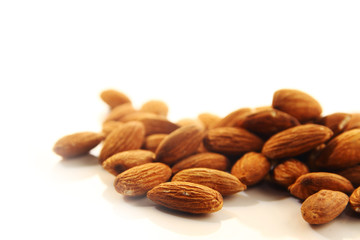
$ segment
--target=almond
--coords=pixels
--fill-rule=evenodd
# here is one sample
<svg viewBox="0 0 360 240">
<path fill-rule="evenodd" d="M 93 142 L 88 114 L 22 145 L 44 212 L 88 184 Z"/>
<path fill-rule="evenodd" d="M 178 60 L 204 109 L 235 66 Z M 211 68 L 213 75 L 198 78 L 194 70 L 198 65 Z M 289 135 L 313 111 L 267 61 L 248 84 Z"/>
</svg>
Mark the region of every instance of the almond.
<svg viewBox="0 0 360 240">
<path fill-rule="evenodd" d="M 139 119 L 140 122 L 142 122 L 145 128 L 145 134 L 146 136 L 159 133 L 168 134 L 179 128 L 179 125 L 176 124 L 171 122 L 168 120 L 160 116 L 156 116 L 158 117 L 147 117 Z"/>
<path fill-rule="evenodd" d="M 103 101 L 108 104 L 110 108 L 114 108 L 117 106 L 127 103 L 131 103 L 131 100 L 123 93 L 113 89 L 109 89 L 101 92 L 100 96 Z"/>
<path fill-rule="evenodd" d="M 153 162 L 155 158 L 155 154 L 153 152 L 146 150 L 136 149 L 138 150 L 130 150 L 121 152 L 113 155 L 107 159 L 102 163 L 103 168 L 112 174 L 116 176 L 120 173 L 124 171 L 133 167 L 147 163 Z"/>
<path fill-rule="evenodd" d="M 260 136 L 267 138 L 279 132 L 292 127 L 296 126 L 300 124 L 298 120 L 294 117 L 288 114 L 278 110 L 270 108 L 265 109 L 257 111 L 254 113 L 247 115 L 243 122 L 241 126 L 242 127 Z"/>
<path fill-rule="evenodd" d="M 182 158 L 186 157 L 196 152 L 203 138 L 203 134 L 204 128 L 200 125 L 189 125 L 187 126 L 183 126 L 172 132 L 167 136 L 163 140 L 159 145 L 156 151 L 156 160 L 171 165 L 175 163 Z"/>
<path fill-rule="evenodd" d="M 153 135 L 146 136 L 144 146 L 144 148 L 153 152 L 155 152 L 158 146 L 161 142 L 168 134 L 151 134 Z"/>
<path fill-rule="evenodd" d="M 356 188 L 350 196 L 350 206 L 355 212 L 360 213 L 360 187 L 359 187 L 357 188 Z"/>
<path fill-rule="evenodd" d="M 290 89 L 282 89 L 275 92 L 273 96 L 273 101 L 272 106 L 274 108 L 287 113 L 295 117 L 301 122 L 307 122 L 319 118 L 322 111 L 320 104 L 312 97 L 306 93 L 298 90 Z"/>
<path fill-rule="evenodd" d="M 110 132 L 111 132 L 116 128 L 122 125 L 123 125 L 123 123 L 118 121 L 106 121 L 108 122 L 104 122 L 102 126 L 102 133 L 106 136 L 110 134 Z"/>
<path fill-rule="evenodd" d="M 177 181 L 190 182 L 199 184 L 207 186 L 217 191 L 224 196 L 234 194 L 238 192 L 242 191 L 246 189 L 246 185 L 241 182 L 238 178 L 231 174 L 226 172 L 214 169 L 204 168 L 192 168 L 190 169 L 186 169 L 179 172 L 174 176 L 173 175 L 172 181 Z"/>
<path fill-rule="evenodd" d="M 266 141 L 262 149 L 262 153 L 269 158 L 274 159 L 292 157 L 299 155 L 306 152 L 327 141 L 333 134 L 331 130 L 325 126 L 313 124 L 307 124 L 305 125 L 296 126 L 280 132 L 274 135 Z"/>
<path fill-rule="evenodd" d="M 168 113 L 168 107 L 166 103 L 160 100 L 150 100 L 146 102 L 141 106 L 140 111 L 154 113 L 161 116 L 165 116 L 166 117 Z"/>
<path fill-rule="evenodd" d="M 167 181 L 171 176 L 171 169 L 166 164 L 160 163 L 147 163 L 142 165 L 136 166 L 125 171 L 121 173 L 115 178 L 114 185 L 116 191 L 124 195 L 129 196 L 141 196 L 146 194 L 149 190 L 158 185 L 162 183 Z"/>
<path fill-rule="evenodd" d="M 301 209 L 302 216 L 304 220 L 311 224 L 322 224 L 327 223 L 331 221 L 340 215 L 345 209 L 349 201 L 349 197 L 345 194 L 341 192 L 337 191 L 327 190 L 322 190 L 308 197 L 302 204 Z"/>
<path fill-rule="evenodd" d="M 360 113 L 353 113 L 352 115 L 351 113 L 351 118 L 348 124 L 345 129 L 345 131 L 353 129 L 360 128 Z"/>
<path fill-rule="evenodd" d="M 323 117 L 317 121 L 315 123 L 323 125 L 329 128 L 333 131 L 334 135 L 333 137 L 339 134 L 344 131 L 350 121 L 351 117 L 351 115 L 346 113 L 334 113 Z"/>
<path fill-rule="evenodd" d="M 136 111 L 132 105 L 131 103 L 126 103 L 117 106 L 111 110 L 111 111 L 108 115 L 104 122 L 113 121 L 121 121 L 119 120 L 128 114 Z"/>
<path fill-rule="evenodd" d="M 198 119 L 186 118 L 184 118 L 179 120 L 175 123 L 178 125 L 182 127 L 184 126 L 191 125 L 202 125 L 203 127 L 203 123 Z"/>
<path fill-rule="evenodd" d="M 316 159 L 315 164 L 317 167 L 326 169 L 331 170 L 342 169 L 346 168 L 360 164 L 360 129 L 355 129 L 347 131 L 342 133 L 330 141 L 325 148 L 320 154 L 318 158 Z"/>
<path fill-rule="evenodd" d="M 247 115 L 247 114 L 251 113 L 252 110 L 249 108 L 240 108 L 230 113 L 226 116 L 220 120 L 215 124 L 214 128 L 221 127 L 232 127 L 241 126 L 242 123 Z"/>
<path fill-rule="evenodd" d="M 203 185 L 187 182 L 183 182 L 177 181 L 175 182 L 171 182 L 163 183 L 157 186 L 152 189 L 147 193 L 147 197 L 154 202 L 168 208 L 184 212 L 192 213 L 197 214 L 210 213 L 218 211 L 222 208 L 223 204 L 223 200 L 222 196 L 219 192 L 208 187 Z"/>
<path fill-rule="evenodd" d="M 288 159 L 277 165 L 275 167 L 273 170 L 273 180 L 278 184 L 287 188 L 296 181 L 297 178 L 304 174 L 309 173 L 309 170 L 307 166 L 302 162 L 298 160 L 294 159 Z"/>
<path fill-rule="evenodd" d="M 104 138 L 105 137 L 101 134 L 93 132 L 80 132 L 68 135 L 67 135 L 57 140 L 53 147 L 53 151 L 57 154 L 65 158 L 69 158 L 78 156 L 88 154 L 88 152 L 99 144 Z"/>
<path fill-rule="evenodd" d="M 300 199 L 305 199 L 311 195 L 323 189 L 339 191 L 349 194 L 355 189 L 350 182 L 350 181 L 343 177 L 337 174 L 326 172 L 312 172 L 300 176 L 293 184 L 289 186 L 289 190 L 292 195 Z"/>
<path fill-rule="evenodd" d="M 205 128 L 206 129 L 210 129 L 215 127 L 216 125 L 221 119 L 219 116 L 209 113 L 202 113 L 198 115 L 198 119 L 202 122 Z"/>
<path fill-rule="evenodd" d="M 129 150 L 138 149 L 142 146 L 145 136 L 145 128 L 141 122 L 134 121 L 132 122 L 124 123 L 123 125 L 113 130 L 106 138 L 103 144 L 99 157 L 99 162 L 101 163 L 111 156 L 119 152 Z"/>
<path fill-rule="evenodd" d="M 150 117 L 161 117 L 163 119 L 167 119 L 163 116 L 160 116 L 153 113 L 148 112 L 134 111 L 136 112 L 131 112 L 125 115 L 118 120 L 122 122 L 137 121 L 144 118 Z"/>
<path fill-rule="evenodd" d="M 230 164 L 230 162 L 226 156 L 217 153 L 207 152 L 203 152 L 205 153 L 200 153 L 192 155 L 181 160 L 175 164 L 173 165 L 172 170 L 173 174 L 175 174 L 180 171 L 185 169 L 194 168 L 208 168 L 220 170 L 225 171 L 229 168 Z"/>
<path fill-rule="evenodd" d="M 337 171 L 336 173 L 344 177 L 350 181 L 353 185 L 355 187 L 359 187 L 360 185 L 360 165 L 356 165 L 342 170 L 341 171 Z"/>
<path fill-rule="evenodd" d="M 249 152 L 244 155 L 236 161 L 231 170 L 231 174 L 235 176 L 243 183 L 248 186 L 253 185 L 261 181 L 267 175 L 270 170 L 271 165 L 269 160 L 263 155 L 259 153 L 253 152 Z"/>
<path fill-rule="evenodd" d="M 260 151 L 262 147 L 263 143 L 262 139 L 255 135 L 244 129 L 232 127 L 220 127 L 208 130 L 204 138 L 204 146 L 211 151 L 221 153 L 227 155 L 238 155 L 243 154 L 247 152 L 254 151 Z"/>
</svg>

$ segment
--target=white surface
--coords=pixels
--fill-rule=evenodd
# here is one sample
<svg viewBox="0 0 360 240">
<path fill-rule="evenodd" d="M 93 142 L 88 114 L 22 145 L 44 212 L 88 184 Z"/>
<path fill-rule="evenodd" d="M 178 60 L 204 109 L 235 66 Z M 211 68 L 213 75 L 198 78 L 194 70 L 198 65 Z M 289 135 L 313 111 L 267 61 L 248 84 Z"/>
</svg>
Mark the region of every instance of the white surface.
<svg viewBox="0 0 360 240">
<path fill-rule="evenodd" d="M 128 200 L 116 193 L 112 187 L 113 177 L 98 166 L 94 157 L 65 161 L 51 152 L 52 144 L 61 136 L 83 130 L 98 131 L 107 109 L 98 96 L 101 90 L 111 87 L 121 90 L 130 96 L 136 107 L 150 99 L 166 100 L 170 108 L 169 119 L 175 121 L 187 117 L 194 117 L 203 112 L 211 112 L 222 116 L 240 107 L 253 107 L 271 104 L 272 93 L 279 88 L 297 88 L 312 94 L 322 105 L 325 113 L 340 111 L 359 111 L 360 47 L 360 9 L 358 1 L 116 1 L 5 1 L 0 1 L 0 70 L 1 138 L 2 154 L 0 176 L 1 197 L 0 201 L 1 239 L 122 239 L 126 237 L 133 239 L 349 239 L 360 239 L 360 219 L 344 214 L 330 224 L 313 228 L 301 219 L 298 201 L 266 186 L 255 188 L 225 199 L 224 208 L 219 212 L 206 216 L 192 216 L 176 213 L 157 207 L 146 199 Z M 97 155 L 99 147 L 92 152 Z"/>
</svg>

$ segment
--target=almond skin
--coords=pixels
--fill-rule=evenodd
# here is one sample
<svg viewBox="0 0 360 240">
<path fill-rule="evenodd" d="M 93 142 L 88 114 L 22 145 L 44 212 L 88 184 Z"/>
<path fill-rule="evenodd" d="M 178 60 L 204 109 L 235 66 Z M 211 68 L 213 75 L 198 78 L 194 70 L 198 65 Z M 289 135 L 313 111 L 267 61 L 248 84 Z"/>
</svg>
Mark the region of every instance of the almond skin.
<svg viewBox="0 0 360 240">
<path fill-rule="evenodd" d="M 311 96 L 304 92 L 298 90 L 292 89 L 282 89 L 275 92 L 273 96 L 273 101 L 272 106 L 274 108 L 287 113 L 295 117 L 301 122 L 307 122 L 319 118 L 322 112 L 322 109 L 319 103 Z"/>
<path fill-rule="evenodd" d="M 360 214 L 360 187 L 359 187 L 357 188 L 356 188 L 350 196 L 350 206 L 355 212 Z"/>
<path fill-rule="evenodd" d="M 260 151 L 263 145 L 263 140 L 257 136 L 244 129 L 232 127 L 220 127 L 208 130 L 204 138 L 204 146 L 209 150 L 215 152 L 221 153 L 227 155 L 240 155 L 252 151 Z"/>
<path fill-rule="evenodd" d="M 171 176 L 171 169 L 166 164 L 160 163 L 147 163 L 142 165 L 136 166 L 125 171 L 121 173 L 115 178 L 114 182 L 114 186 L 117 192 L 126 196 L 141 196 L 146 194 L 149 190 L 158 185 L 167 181 Z"/>
<path fill-rule="evenodd" d="M 186 126 L 183 126 L 172 132 L 167 136 L 163 140 L 159 145 L 156 151 L 156 161 L 162 162 L 171 165 L 175 163 L 181 159 L 190 155 L 196 152 L 203 138 L 203 134 L 204 128 L 200 125 L 190 125 Z"/>
<path fill-rule="evenodd" d="M 341 214 L 345 209 L 349 201 L 349 197 L 345 194 L 341 192 L 337 191 L 327 190 L 322 190 L 308 197 L 303 203 L 301 209 L 301 213 L 304 220 L 311 224 L 323 224 L 327 223 L 331 221 Z"/>
<path fill-rule="evenodd" d="M 211 129 L 215 127 L 216 125 L 221 119 L 219 116 L 209 113 L 202 113 L 198 115 L 198 119 L 203 123 L 205 128 L 207 129 Z"/>
<path fill-rule="evenodd" d="M 131 112 L 125 115 L 118 120 L 118 121 L 125 122 L 133 121 L 137 121 L 144 118 L 149 117 L 159 117 L 163 119 L 167 119 L 165 117 L 157 115 L 153 113 L 148 112 L 134 111 L 136 112 Z"/>
<path fill-rule="evenodd" d="M 157 115 L 164 116 L 166 117 L 168 113 L 168 107 L 166 103 L 160 100 L 150 100 L 146 102 L 141 106 L 140 111 L 153 113 Z"/>
<path fill-rule="evenodd" d="M 210 213 L 218 211 L 222 208 L 223 204 L 223 200 L 222 196 L 219 192 L 208 187 L 203 185 L 187 182 L 183 182 L 177 181 L 175 182 L 171 182 L 163 183 L 157 186 L 152 189 L 147 193 L 147 197 L 154 202 L 168 208 L 184 212 L 196 214 L 201 214 Z"/>
<path fill-rule="evenodd" d="M 305 199 L 311 195 L 323 189 L 339 191 L 349 194 L 354 190 L 354 188 L 350 181 L 343 177 L 337 174 L 326 172 L 312 172 L 300 176 L 295 182 L 295 183 L 289 186 L 289 190 L 292 195 L 300 199 Z"/>
<path fill-rule="evenodd" d="M 344 130 L 347 126 L 350 121 L 351 117 L 351 115 L 346 113 L 334 113 L 323 117 L 317 121 L 315 123 L 323 125 L 329 128 L 333 131 L 334 135 L 333 137 L 343 132 Z"/>
<path fill-rule="evenodd" d="M 204 168 L 193 168 L 189 169 L 186 169 L 179 172 L 174 176 L 173 175 L 172 181 L 177 181 L 190 182 L 199 184 L 207 186 L 213 189 L 218 191 L 223 196 L 234 194 L 238 192 L 242 191 L 246 189 L 246 185 L 240 182 L 238 178 L 231 174 L 226 172 L 214 169 Z"/>
<path fill-rule="evenodd" d="M 146 163 L 150 163 L 154 161 L 155 159 L 155 155 L 153 152 L 146 150 L 136 149 L 138 150 L 130 150 L 121 152 L 113 155 L 107 159 L 102 163 L 103 168 L 112 174 L 116 176 L 122 172 L 133 167 L 141 165 Z"/>
<path fill-rule="evenodd" d="M 155 152 L 158 146 L 161 142 L 168 134 L 151 134 L 153 135 L 146 136 L 144 146 L 144 148 L 153 152 Z"/>
<path fill-rule="evenodd" d="M 308 151 L 325 142 L 330 139 L 333 134 L 331 130 L 325 126 L 314 124 L 306 124 L 304 125 L 296 126 L 283 131 L 278 133 L 274 135 L 266 141 L 263 147 L 262 152 L 266 157 L 273 159 L 292 157 L 299 155 Z"/>
<path fill-rule="evenodd" d="M 238 160 L 236 161 L 231 170 L 231 174 L 235 176 L 243 183 L 248 186 L 253 185 L 261 181 L 267 175 L 270 170 L 271 165 L 269 160 L 263 155 L 259 153 L 253 152 L 249 152 L 244 155 Z"/>
<path fill-rule="evenodd" d="M 132 122 L 124 123 L 123 125 L 115 129 L 108 135 L 103 144 L 99 157 L 99 162 L 101 163 L 111 156 L 119 152 L 129 150 L 138 149 L 142 146 L 145 136 L 145 128 L 141 122 L 134 121 Z"/>
<path fill-rule="evenodd" d="M 351 118 L 348 124 L 345 129 L 345 131 L 347 131 L 353 129 L 360 128 L 360 113 L 353 113 L 352 115 L 351 113 Z"/>
<path fill-rule="evenodd" d="M 106 136 L 110 134 L 110 132 L 111 132 L 116 128 L 122 125 L 123 125 L 123 123 L 118 121 L 106 121 L 108 122 L 104 122 L 102 126 L 102 133 Z"/>
<path fill-rule="evenodd" d="M 289 159 L 275 166 L 273 170 L 273 180 L 278 184 L 287 188 L 296 181 L 297 178 L 304 174 L 309 173 L 309 170 L 307 166 L 302 162 L 298 160 L 294 159 Z"/>
<path fill-rule="evenodd" d="M 127 103 L 131 103 L 131 100 L 123 93 L 113 89 L 109 89 L 101 92 L 100 96 L 103 101 L 108 104 L 111 109 L 115 108 L 117 106 Z"/>
<path fill-rule="evenodd" d="M 143 123 L 145 128 L 145 135 L 147 136 L 149 135 L 162 133 L 163 134 L 168 134 L 179 128 L 179 125 L 176 124 L 171 122 L 168 120 L 160 116 L 152 117 L 145 117 L 138 120 Z"/>
<path fill-rule="evenodd" d="M 172 170 L 173 174 L 175 174 L 180 171 L 185 169 L 194 168 L 208 168 L 220 170 L 225 171 L 229 168 L 230 164 L 230 162 L 227 157 L 221 154 L 210 152 L 203 152 L 205 153 L 200 153 L 192 155 L 181 160 L 177 163 L 173 165 Z"/>
<path fill-rule="evenodd" d="M 128 114 L 132 113 L 136 111 L 132 105 L 131 103 L 126 103 L 117 106 L 111 110 L 111 111 L 106 118 L 104 122 L 113 121 L 120 121 L 121 119 L 122 118 Z"/>
<path fill-rule="evenodd" d="M 249 108 L 240 108 L 230 113 L 226 116 L 218 121 L 214 126 L 214 128 L 223 127 L 231 127 L 240 126 L 247 115 L 248 114 L 252 112 L 253 111 Z"/>
<path fill-rule="evenodd" d="M 360 129 L 354 129 L 352 130 L 346 131 L 336 137 L 329 142 L 325 148 L 320 154 L 316 160 L 315 165 L 320 168 L 331 170 L 343 169 L 360 164 Z"/>
<path fill-rule="evenodd" d="M 360 185 L 360 165 L 356 165 L 342 170 L 341 171 L 337 171 L 336 173 L 344 177 L 350 181 L 353 185 L 355 187 L 359 187 Z"/>
<path fill-rule="evenodd" d="M 95 147 L 104 139 L 104 135 L 98 133 L 92 132 L 80 132 L 68 135 L 61 138 L 55 143 L 53 147 L 53 151 L 57 154 L 65 158 L 70 158 L 88 154 L 89 151 Z"/>
</svg>

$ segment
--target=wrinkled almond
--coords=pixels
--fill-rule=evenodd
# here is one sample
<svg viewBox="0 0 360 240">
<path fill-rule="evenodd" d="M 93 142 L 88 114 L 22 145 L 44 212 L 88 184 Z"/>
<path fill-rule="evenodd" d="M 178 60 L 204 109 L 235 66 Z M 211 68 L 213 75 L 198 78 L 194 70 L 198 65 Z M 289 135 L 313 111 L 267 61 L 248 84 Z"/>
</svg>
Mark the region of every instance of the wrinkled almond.
<svg viewBox="0 0 360 240">
<path fill-rule="evenodd" d="M 307 166 L 302 162 L 298 160 L 294 159 L 288 159 L 279 164 L 274 167 L 273 172 L 273 180 L 278 184 L 287 188 L 296 181 L 297 178 L 304 174 L 309 173 L 309 170 Z"/>
<path fill-rule="evenodd" d="M 315 122 L 318 124 L 320 124 L 325 126 L 329 128 L 333 131 L 334 135 L 333 137 L 339 134 L 344 131 L 344 130 L 347 126 L 351 118 L 351 115 L 346 113 L 334 113 L 323 117 L 317 121 Z"/>
<path fill-rule="evenodd" d="M 168 134 L 179 128 L 179 125 L 176 124 L 160 116 L 155 116 L 157 117 L 145 117 L 138 120 L 143 123 L 145 128 L 145 134 L 146 136 L 159 133 Z"/>
</svg>

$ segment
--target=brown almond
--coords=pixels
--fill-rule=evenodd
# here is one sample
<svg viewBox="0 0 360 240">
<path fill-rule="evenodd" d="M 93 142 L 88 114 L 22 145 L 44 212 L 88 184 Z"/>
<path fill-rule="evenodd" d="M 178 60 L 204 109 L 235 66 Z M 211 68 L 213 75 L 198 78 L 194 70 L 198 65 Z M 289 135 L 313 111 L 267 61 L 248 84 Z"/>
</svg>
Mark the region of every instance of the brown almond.
<svg viewBox="0 0 360 240">
<path fill-rule="evenodd" d="M 210 152 L 203 152 L 205 153 L 200 153 L 192 155 L 181 160 L 175 164 L 173 165 L 172 170 L 173 174 L 175 174 L 180 171 L 185 169 L 194 168 L 208 168 L 220 170 L 225 171 L 229 168 L 230 164 L 230 162 L 227 157 L 221 154 Z"/>
<path fill-rule="evenodd" d="M 150 117 L 163 117 L 161 118 L 166 119 L 165 117 L 157 115 L 153 113 L 148 112 L 134 111 L 136 112 L 131 112 L 120 118 L 119 121 L 123 122 L 136 121 L 137 121 L 144 118 Z"/>
<path fill-rule="evenodd" d="M 57 140 L 53 147 L 53 151 L 57 154 L 65 158 L 69 158 L 76 157 L 82 155 L 88 154 L 90 150 L 97 146 L 105 137 L 101 134 L 93 132 L 79 132 L 73 134 L 67 135 Z"/>
<path fill-rule="evenodd" d="M 353 129 L 360 128 L 360 113 L 353 113 L 352 115 L 351 113 L 351 118 L 348 124 L 345 129 L 345 131 L 351 130 Z"/>
<path fill-rule="evenodd" d="M 280 132 L 274 135 L 266 141 L 262 149 L 262 153 L 269 158 L 274 159 L 292 157 L 299 155 L 306 152 L 327 141 L 333 135 L 332 131 L 328 128 L 324 126 L 315 124 L 306 124 L 304 125 L 296 126 Z"/>
<path fill-rule="evenodd" d="M 175 163 L 182 158 L 186 157 L 196 152 L 203 138 L 203 134 L 204 128 L 200 125 L 187 125 L 189 126 L 184 126 L 177 129 L 164 138 L 162 142 L 159 145 L 156 151 L 156 161 L 163 162 L 169 165 L 171 165 Z"/>
<path fill-rule="evenodd" d="M 158 163 L 148 163 L 133 167 L 121 173 L 115 178 L 114 182 L 114 186 L 117 192 L 127 196 L 140 196 L 144 195 L 151 189 L 158 185 L 167 181 L 171 176 L 171 169 L 165 164 L 156 162 Z"/>
<path fill-rule="evenodd" d="M 182 126 L 193 125 L 202 125 L 203 127 L 203 123 L 198 119 L 186 118 L 184 118 L 179 120 L 175 123 L 179 126 L 184 127 Z"/>
<path fill-rule="evenodd" d="M 271 164 L 269 160 L 263 155 L 259 153 L 253 152 L 249 152 L 244 155 L 236 161 L 231 170 L 231 174 L 235 176 L 243 183 L 248 186 L 253 185 L 261 181 L 267 175 L 270 170 Z"/>
<path fill-rule="evenodd" d="M 303 203 L 301 207 L 301 213 L 304 220 L 310 224 L 323 224 L 327 223 L 331 221 L 340 215 L 345 209 L 349 201 L 349 197 L 345 194 L 341 192 L 337 191 L 327 190 L 322 190 L 308 197 Z"/>
<path fill-rule="evenodd" d="M 178 181 L 174 182 L 169 182 L 163 183 L 157 186 L 152 189 L 147 193 L 147 197 L 154 202 L 168 208 L 184 212 L 198 214 L 210 213 L 218 211 L 222 208 L 223 204 L 223 199 L 221 194 L 217 191 L 206 186 L 198 184 L 187 182 L 181 182 Z"/>
<path fill-rule="evenodd" d="M 344 132 L 339 135 L 331 140 L 320 154 L 318 158 L 316 159 L 315 164 L 317 167 L 332 170 L 342 169 L 346 168 L 360 164 L 360 129 L 353 129 Z"/>
<path fill-rule="evenodd" d="M 224 196 L 234 194 L 238 192 L 242 191 L 246 189 L 246 185 L 241 182 L 238 178 L 231 174 L 226 172 L 214 169 L 204 168 L 192 168 L 190 169 L 186 169 L 179 172 L 174 176 L 173 175 L 172 181 L 177 181 L 190 182 L 200 184 L 211 188 L 217 191 Z"/>
<path fill-rule="evenodd" d="M 254 151 L 260 151 L 263 144 L 263 140 L 257 136 L 244 129 L 232 127 L 220 127 L 208 130 L 204 138 L 204 146 L 209 150 L 215 152 L 221 153 L 227 155 L 238 155 L 243 154 L 247 152 Z"/>
<path fill-rule="evenodd" d="M 279 164 L 274 167 L 272 177 L 273 175 L 273 180 L 278 184 L 287 188 L 296 181 L 297 178 L 304 174 L 309 173 L 309 170 L 307 166 L 302 162 L 298 160 L 294 159 L 288 159 Z"/>
<path fill-rule="evenodd" d="M 151 134 L 153 135 L 146 136 L 144 146 L 144 148 L 153 152 L 155 152 L 158 146 L 161 142 L 168 134 Z"/>
<path fill-rule="evenodd" d="M 323 189 L 339 191 L 349 194 L 354 190 L 354 188 L 350 181 L 343 177 L 337 174 L 326 172 L 312 172 L 300 176 L 293 184 L 289 186 L 289 190 L 292 195 L 300 199 L 305 199 L 311 195 Z"/>
<path fill-rule="evenodd" d="M 108 104 L 110 108 L 114 108 L 117 106 L 127 103 L 131 103 L 131 100 L 123 93 L 113 89 L 109 89 L 101 92 L 100 96 L 103 101 Z"/>
<path fill-rule="evenodd" d="M 270 108 L 263 110 L 259 110 L 254 113 L 247 115 L 243 122 L 241 126 L 246 129 L 260 136 L 267 138 L 279 132 L 295 126 L 300 125 L 299 121 L 294 117 L 286 113 L 272 108 Z"/>
<path fill-rule="evenodd" d="M 223 127 L 232 127 L 241 126 L 242 124 L 242 123 L 247 115 L 253 111 L 249 108 L 240 108 L 230 113 L 223 118 L 218 121 L 217 124 L 215 124 L 214 128 Z"/>
<path fill-rule="evenodd" d="M 319 124 L 323 125 L 329 128 L 333 131 L 334 134 L 333 137 L 343 132 L 344 130 L 347 126 L 351 118 L 351 115 L 346 113 L 334 113 L 325 116 L 319 119 L 316 123 Z"/>
<path fill-rule="evenodd" d="M 105 137 L 111 133 L 109 132 L 111 132 L 116 128 L 124 124 L 122 123 L 124 122 L 114 121 L 106 121 L 108 122 L 104 122 L 102 126 L 102 132 L 105 136 Z"/>
<path fill-rule="evenodd" d="M 350 196 L 350 206 L 356 213 L 360 213 L 360 187 L 359 187 L 357 188 L 356 188 Z"/>
<path fill-rule="evenodd" d="M 141 106 L 140 111 L 153 113 L 157 115 L 164 116 L 166 117 L 168 113 L 168 107 L 166 103 L 160 100 L 150 100 L 146 102 Z"/>
<path fill-rule="evenodd" d="M 350 181 L 353 185 L 355 187 L 359 187 L 360 185 L 360 165 L 355 165 L 357 166 L 353 166 L 339 171 L 334 172 L 344 177 Z"/>
<path fill-rule="evenodd" d="M 138 149 L 142 146 L 145 136 L 145 129 L 142 123 L 137 121 L 125 123 L 123 125 L 113 130 L 106 138 L 103 144 L 99 157 L 99 162 L 101 163 L 111 156 L 119 152 L 129 150 Z"/>
<path fill-rule="evenodd" d="M 219 116 L 209 113 L 202 113 L 198 115 L 198 119 L 204 124 L 205 129 L 210 129 L 215 127 L 216 125 L 221 119 Z"/>
<path fill-rule="evenodd" d="M 155 116 L 157 117 L 147 117 L 139 119 L 140 122 L 142 122 L 145 128 L 145 134 L 146 136 L 154 134 L 162 133 L 163 134 L 168 134 L 179 128 L 179 125 L 176 124 L 160 116 Z"/>
<path fill-rule="evenodd" d="M 122 172 L 133 167 L 141 165 L 146 163 L 150 163 L 154 161 L 155 159 L 155 155 L 153 152 L 146 150 L 136 149 L 138 150 L 130 150 L 121 152 L 113 155 L 107 159 L 102 163 L 103 168 L 112 174 L 116 176 Z"/>
<path fill-rule="evenodd" d="M 272 106 L 274 108 L 287 113 L 295 117 L 301 122 L 307 122 L 319 118 L 322 111 L 322 109 L 320 105 L 313 97 L 306 93 L 298 90 L 292 89 L 282 89 L 275 92 L 273 96 L 273 101 Z"/>
<path fill-rule="evenodd" d="M 132 113 L 136 111 L 132 105 L 131 103 L 126 103 L 117 106 L 111 110 L 111 111 L 106 118 L 104 122 L 113 121 L 120 121 L 121 119 L 122 118 L 128 114 Z"/>
</svg>

